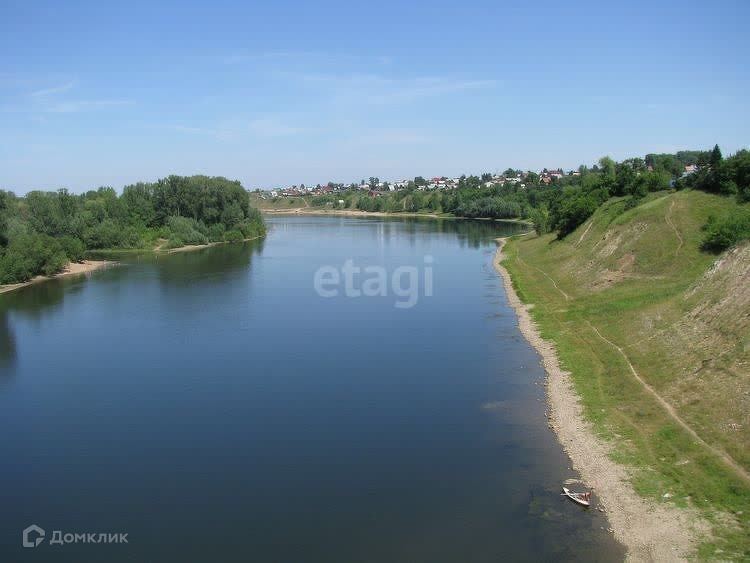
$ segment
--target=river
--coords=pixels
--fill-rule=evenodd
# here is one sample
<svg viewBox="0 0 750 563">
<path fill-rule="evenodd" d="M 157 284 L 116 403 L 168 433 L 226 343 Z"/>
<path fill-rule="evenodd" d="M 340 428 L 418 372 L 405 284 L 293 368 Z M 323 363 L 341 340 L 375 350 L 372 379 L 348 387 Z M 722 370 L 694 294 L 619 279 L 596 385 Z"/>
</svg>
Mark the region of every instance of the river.
<svg viewBox="0 0 750 563">
<path fill-rule="evenodd" d="M 3 506 L 0 518 L 1 561 L 127 561 L 438 562 L 622 560 L 624 551 L 606 530 L 607 520 L 598 510 L 584 510 L 559 495 L 563 480 L 577 477 L 545 419 L 544 374 L 536 353 L 522 337 L 492 263 L 496 237 L 520 231 L 520 225 L 476 221 L 295 216 L 273 216 L 267 239 L 165 256 L 134 256 L 91 276 L 44 282 L 0 297 L 0 406 Z M 126 542 L 52 541 L 70 533 L 127 533 Z M 44 539 L 34 548 L 21 547 L 22 530 L 33 523 L 45 531 Z"/>
</svg>

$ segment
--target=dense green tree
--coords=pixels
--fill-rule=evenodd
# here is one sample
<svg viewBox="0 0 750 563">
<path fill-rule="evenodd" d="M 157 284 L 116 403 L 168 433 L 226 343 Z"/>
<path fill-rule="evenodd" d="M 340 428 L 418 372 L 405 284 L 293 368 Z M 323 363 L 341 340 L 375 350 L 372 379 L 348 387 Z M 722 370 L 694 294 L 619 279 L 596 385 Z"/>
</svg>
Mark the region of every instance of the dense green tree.
<svg viewBox="0 0 750 563">
<path fill-rule="evenodd" d="M 723 159 L 719 147 L 715 146 L 710 153 L 709 159 L 710 165 L 701 169 L 696 173 L 682 179 L 675 186 L 679 188 L 688 188 L 699 189 L 704 191 L 729 195 L 736 195 L 740 202 L 750 200 L 750 153 L 744 149 L 734 155 Z"/>
<path fill-rule="evenodd" d="M 156 213 L 154 205 L 154 185 L 140 182 L 136 184 L 124 187 L 122 198 L 128 210 L 129 216 L 132 221 L 143 226 L 148 227 L 154 226 L 156 218 Z"/>
<path fill-rule="evenodd" d="M 6 247 L 8 240 L 8 235 L 7 231 L 8 227 L 8 216 L 10 212 L 11 199 L 11 195 L 7 192 L 3 190 L 0 190 L 0 247 Z"/>
<path fill-rule="evenodd" d="M 542 235 L 548 233 L 551 229 L 550 213 L 546 205 L 543 205 L 531 211 L 531 220 L 537 234 Z"/>
<path fill-rule="evenodd" d="M 638 157 L 627 159 L 620 164 L 630 167 L 633 171 L 637 173 L 646 171 L 647 168 L 644 160 Z"/>
<path fill-rule="evenodd" d="M 563 200 L 556 218 L 555 226 L 558 230 L 559 237 L 562 238 L 574 230 L 593 214 L 594 212 L 602 202 L 601 198 L 597 192 L 586 192 L 580 191 L 576 193 L 571 192 Z"/>
<path fill-rule="evenodd" d="M 68 226 L 65 215 L 62 208 L 61 201 L 57 193 L 51 192 L 33 191 L 28 193 L 24 199 L 30 224 L 35 231 L 53 236 L 59 236 L 65 234 Z"/>
<path fill-rule="evenodd" d="M 21 235 L 10 240 L 8 246 L 0 260 L 0 283 L 6 284 L 23 282 L 38 274 L 51 275 L 61 271 L 69 261 L 59 241 L 49 235 L 35 232 Z"/>
<path fill-rule="evenodd" d="M 731 165 L 734 169 L 734 180 L 738 188 L 738 199 L 741 203 L 750 201 L 750 151 L 742 150 L 737 153 L 731 160 Z"/>
<path fill-rule="evenodd" d="M 623 162 L 616 165 L 615 180 L 613 187 L 613 195 L 622 196 L 632 192 L 632 187 L 637 177 L 636 172 L 632 166 L 625 162 Z"/>
<path fill-rule="evenodd" d="M 609 178 L 614 181 L 616 173 L 616 164 L 614 160 L 607 156 L 603 156 L 605 157 L 600 158 L 598 162 L 600 170 L 604 177 Z"/>
<path fill-rule="evenodd" d="M 535 187 L 539 185 L 540 180 L 538 174 L 534 172 L 528 172 L 524 182 L 527 187 Z"/>
<path fill-rule="evenodd" d="M 719 166 L 723 159 L 721 151 L 717 143 L 711 152 L 709 163 L 712 168 Z"/>
<path fill-rule="evenodd" d="M 191 177 L 170 176 L 153 183 L 140 183 L 125 187 L 121 197 L 112 187 L 102 187 L 78 196 L 62 189 L 57 192 L 33 191 L 19 199 L 8 192 L 0 191 L 0 281 L 23 281 L 38 274 L 47 274 L 57 272 L 69 261 L 81 261 L 87 250 L 117 248 L 145 248 L 160 236 L 168 239 L 170 246 L 225 240 L 230 230 L 245 238 L 260 236 L 265 232 L 264 222 L 258 211 L 250 207 L 248 195 L 240 183 L 220 177 L 195 176 Z"/>
</svg>

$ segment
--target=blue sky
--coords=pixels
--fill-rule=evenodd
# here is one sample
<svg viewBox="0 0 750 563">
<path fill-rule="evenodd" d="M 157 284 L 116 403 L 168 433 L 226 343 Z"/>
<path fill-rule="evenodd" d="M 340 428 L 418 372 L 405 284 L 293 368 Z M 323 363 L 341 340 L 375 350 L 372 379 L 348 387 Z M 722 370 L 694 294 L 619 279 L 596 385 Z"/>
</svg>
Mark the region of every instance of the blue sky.
<svg viewBox="0 0 750 563">
<path fill-rule="evenodd" d="M 350 1 L 266 2 L 49 2 L 0 0 L 0 187 L 18 192 L 66 187 L 75 191 L 156 179 L 172 173 L 223 175 L 241 180 L 247 188 L 329 181 L 351 182 L 374 175 L 386 179 L 493 171 L 508 168 L 574 167 L 608 154 L 616 158 L 720 144 L 726 154 L 750 145 L 750 66 L 749 1 L 514 2 L 465 0 L 461 2 Z"/>
</svg>

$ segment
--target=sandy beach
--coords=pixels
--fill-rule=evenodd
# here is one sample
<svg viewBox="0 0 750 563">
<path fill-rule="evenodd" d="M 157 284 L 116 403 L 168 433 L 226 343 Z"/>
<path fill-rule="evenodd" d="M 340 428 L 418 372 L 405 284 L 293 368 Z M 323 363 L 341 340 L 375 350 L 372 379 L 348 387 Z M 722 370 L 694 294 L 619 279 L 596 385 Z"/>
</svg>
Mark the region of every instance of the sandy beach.
<svg viewBox="0 0 750 563">
<path fill-rule="evenodd" d="M 259 236 L 242 239 L 241 241 L 219 241 L 196 245 L 185 245 L 180 247 L 165 249 L 166 240 L 163 240 L 153 248 L 154 253 L 169 254 L 195 251 L 221 245 L 230 244 L 237 242 L 247 242 L 261 238 L 263 237 L 259 235 Z"/>
<path fill-rule="evenodd" d="M 443 216 L 427 213 L 405 213 L 371 212 L 352 209 L 327 209 L 304 207 L 299 208 L 281 209 L 278 210 L 268 209 L 261 209 L 262 214 L 275 215 L 333 215 L 355 217 L 355 216 L 366 217 L 423 217 L 449 219 L 457 219 L 457 217 L 451 216 Z"/>
<path fill-rule="evenodd" d="M 77 275 L 88 274 L 94 271 L 108 266 L 115 263 L 111 261 L 101 260 L 86 260 L 80 263 L 69 263 L 63 271 L 52 276 L 37 276 L 26 282 L 15 284 L 0 285 L 0 294 L 11 292 L 30 285 L 63 277 Z"/>
<path fill-rule="evenodd" d="M 573 468 L 579 472 L 585 485 L 594 491 L 594 506 L 605 510 L 616 539 L 627 548 L 627 561 L 685 561 L 693 556 L 700 540 L 710 533 L 710 528 L 694 510 L 671 507 L 639 496 L 631 486 L 626 468 L 612 461 L 609 457 L 614 445 L 598 438 L 585 418 L 568 372 L 561 369 L 554 345 L 542 338 L 529 312 L 530 308 L 522 302 L 514 290 L 509 272 L 502 266 L 504 239 L 497 239 L 498 249 L 494 260 L 495 268 L 502 277 L 509 302 L 518 316 L 519 328 L 526 339 L 539 353 L 546 372 L 546 386 L 550 425 L 571 460 Z"/>
</svg>

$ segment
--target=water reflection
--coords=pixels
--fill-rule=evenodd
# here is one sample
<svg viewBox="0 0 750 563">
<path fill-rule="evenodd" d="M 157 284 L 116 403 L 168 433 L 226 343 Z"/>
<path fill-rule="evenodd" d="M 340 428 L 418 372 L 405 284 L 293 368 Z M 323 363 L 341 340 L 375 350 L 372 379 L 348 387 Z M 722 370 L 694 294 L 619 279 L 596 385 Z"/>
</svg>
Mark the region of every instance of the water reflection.
<svg viewBox="0 0 750 563">
<path fill-rule="evenodd" d="M 445 234 L 455 234 L 461 247 L 478 248 L 484 244 L 490 243 L 498 237 L 521 233 L 528 231 L 530 226 L 521 223 L 506 221 L 496 221 L 460 219 L 438 219 L 422 217 L 411 217 L 407 218 L 396 218 L 376 219 L 377 223 L 383 225 L 386 234 L 390 234 L 390 228 L 394 223 L 398 223 L 397 232 L 403 234 L 417 235 L 427 232 Z"/>
<path fill-rule="evenodd" d="M 52 280 L 22 288 L 4 296 L 0 307 L 0 311 L 19 313 L 29 318 L 38 319 L 47 314 L 53 313 L 62 303 L 66 292 L 66 280 Z M 81 287 L 73 287 L 73 291 L 80 291 Z"/>
<path fill-rule="evenodd" d="M 12 317 L 17 314 L 38 323 L 46 315 L 54 314 L 55 310 L 59 308 L 63 301 L 66 289 L 66 280 L 51 280 L 51 281 L 32 285 L 0 297 L 0 367 L 7 368 L 13 367 L 17 359 L 17 349 Z M 80 290 L 80 286 L 72 290 Z"/>
<path fill-rule="evenodd" d="M 158 279 L 164 288 L 186 287 L 194 284 L 196 280 L 213 285 L 224 283 L 227 278 L 242 272 L 246 272 L 251 266 L 253 257 L 262 253 L 265 242 L 263 238 L 239 244 L 225 244 L 194 251 L 181 252 L 155 257 L 159 264 L 158 273 Z"/>
<path fill-rule="evenodd" d="M 496 238 L 526 232 L 531 228 L 528 224 L 510 221 L 494 221 L 475 219 L 456 219 L 446 218 L 440 219 L 425 217 L 387 217 L 333 216 L 296 215 L 292 217 L 280 215 L 267 217 L 266 221 L 271 229 L 279 229 L 285 231 L 309 232 L 311 228 L 320 228 L 335 237 L 338 228 L 354 225 L 369 225 L 378 232 L 378 242 L 390 242 L 394 236 L 405 238 L 412 242 L 416 241 L 420 235 L 455 235 L 460 247 L 476 249 L 485 244 L 492 243 Z"/>
<path fill-rule="evenodd" d="M 607 523 L 599 512 L 580 513 L 558 496 L 557 485 L 570 475 L 566 458 L 544 420 L 542 372 L 534 351 L 520 342 L 513 312 L 501 304 L 502 317 L 487 320 L 503 290 L 492 268 L 493 239 L 519 226 L 480 222 L 296 217 L 269 221 L 273 229 L 267 242 L 222 246 L 185 254 L 119 258 L 123 265 L 93 274 L 94 284 L 81 279 L 37 286 L 0 298 L 0 336 L 12 367 L 0 394 L 0 418 L 6 431 L 2 450 L 13 463 L 0 464 L 0 478 L 12 494 L 0 516 L 0 529 L 13 531 L 14 561 L 29 557 L 15 535 L 31 522 L 73 530 L 123 530 L 139 540 L 108 556 L 110 562 L 145 559 L 373 561 L 493 561 L 500 560 L 622 560 L 603 528 Z M 349 258 L 377 260 L 390 270 L 430 252 L 441 265 L 441 295 L 408 314 L 378 300 L 323 300 L 308 285 L 321 260 L 339 265 Z M 95 560 L 99 552 L 82 553 L 71 552 L 70 560 Z M 458 248 L 484 242 L 478 250 Z"/>
<path fill-rule="evenodd" d="M 16 356 L 16 346 L 15 335 L 13 331 L 7 314 L 4 310 L 0 310 L 0 367 L 5 368 L 9 368 L 15 366 Z M 10 373 L 4 369 L 2 374 Z"/>
<path fill-rule="evenodd" d="M 176 288 L 187 288 L 199 280 L 201 285 L 213 285 L 223 283 L 235 275 L 240 275 L 250 269 L 253 257 L 263 251 L 264 239 L 238 244 L 220 245 L 202 250 L 164 255 L 145 254 L 139 255 L 99 256 L 103 259 L 119 259 L 121 265 L 96 272 L 98 294 L 91 298 L 102 302 L 107 307 L 117 307 L 119 303 L 127 300 L 129 289 L 123 279 L 155 276 L 164 292 L 168 294 Z M 85 290 L 89 276 L 75 276 L 46 281 L 0 296 L 0 366 L 3 374 L 11 374 L 17 362 L 18 348 L 14 325 L 16 319 L 24 319 L 37 327 L 46 318 L 54 316 L 65 300 Z"/>
</svg>

